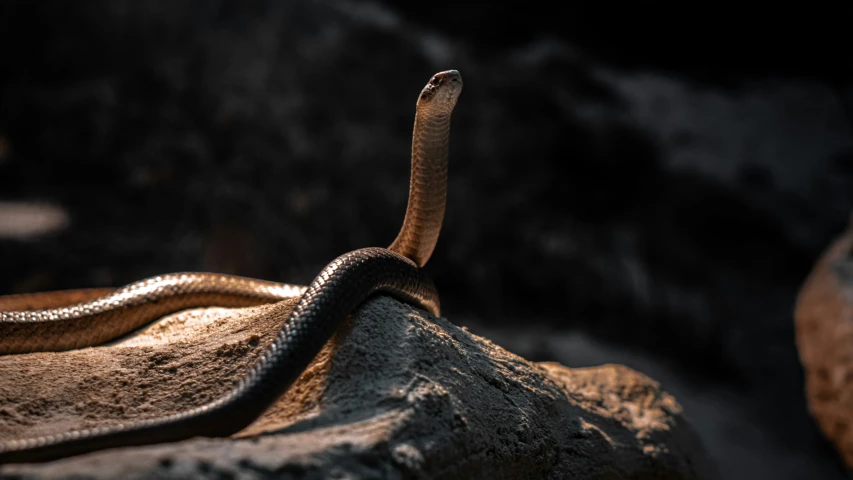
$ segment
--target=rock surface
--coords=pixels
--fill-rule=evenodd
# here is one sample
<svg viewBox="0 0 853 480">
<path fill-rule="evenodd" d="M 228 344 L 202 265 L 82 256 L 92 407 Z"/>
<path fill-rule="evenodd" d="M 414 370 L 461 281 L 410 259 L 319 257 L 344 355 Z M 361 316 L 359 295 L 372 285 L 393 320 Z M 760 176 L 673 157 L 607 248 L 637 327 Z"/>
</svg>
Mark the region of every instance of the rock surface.
<svg viewBox="0 0 853 480">
<path fill-rule="evenodd" d="M 822 430 L 842 456 L 848 468 L 853 472 L 853 228 L 849 228 L 825 252 L 804 284 L 798 297 L 795 314 L 797 344 L 806 375 L 806 387 L 809 408 Z"/>
<path fill-rule="evenodd" d="M 436 319 L 389 298 L 379 297 L 365 303 L 294 386 L 256 422 L 230 439 L 194 439 L 179 443 L 100 452 L 43 465 L 8 465 L 0 468 L 0 478 L 228 478 L 554 478 L 599 478 L 674 479 L 715 478 L 715 469 L 678 403 L 654 381 L 631 369 L 614 365 L 572 370 L 554 363 L 531 363 L 440 318 Z M 0 357 L 0 374 L 5 378 L 25 366 L 29 371 L 0 388 L 6 415 L 0 416 L 0 438 L 40 434 L 51 430 L 168 413 L 204 401 L 227 387 L 235 374 L 269 342 L 280 318 L 267 306 L 248 309 L 191 311 L 174 316 L 116 345 L 69 352 Z M 86 376 L 68 374 L 85 367 Z"/>
</svg>

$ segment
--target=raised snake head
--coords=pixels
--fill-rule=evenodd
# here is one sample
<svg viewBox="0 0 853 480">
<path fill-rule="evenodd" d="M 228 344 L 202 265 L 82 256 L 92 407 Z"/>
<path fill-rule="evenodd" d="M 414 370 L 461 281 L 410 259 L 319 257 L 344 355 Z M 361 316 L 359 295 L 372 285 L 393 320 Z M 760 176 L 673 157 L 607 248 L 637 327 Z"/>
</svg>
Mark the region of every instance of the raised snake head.
<svg viewBox="0 0 853 480">
<path fill-rule="evenodd" d="M 418 110 L 424 109 L 428 109 L 432 110 L 439 109 L 443 110 L 447 114 L 451 113 L 455 106 L 462 89 L 463 84 L 460 73 L 456 70 L 450 70 L 441 72 L 435 74 L 424 88 L 418 98 L 417 106 Z"/>
</svg>

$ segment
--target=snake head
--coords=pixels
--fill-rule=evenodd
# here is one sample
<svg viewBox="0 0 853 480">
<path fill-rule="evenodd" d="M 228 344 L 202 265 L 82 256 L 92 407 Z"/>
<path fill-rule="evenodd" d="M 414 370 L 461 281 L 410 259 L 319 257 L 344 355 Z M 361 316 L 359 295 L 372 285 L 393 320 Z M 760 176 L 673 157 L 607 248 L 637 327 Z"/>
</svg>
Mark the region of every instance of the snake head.
<svg viewBox="0 0 853 480">
<path fill-rule="evenodd" d="M 422 108 L 428 106 L 431 108 L 441 108 L 446 109 L 448 113 L 453 110 L 455 106 L 463 85 L 460 73 L 456 70 L 447 70 L 435 74 L 423 89 L 418 99 L 417 108 Z"/>
</svg>

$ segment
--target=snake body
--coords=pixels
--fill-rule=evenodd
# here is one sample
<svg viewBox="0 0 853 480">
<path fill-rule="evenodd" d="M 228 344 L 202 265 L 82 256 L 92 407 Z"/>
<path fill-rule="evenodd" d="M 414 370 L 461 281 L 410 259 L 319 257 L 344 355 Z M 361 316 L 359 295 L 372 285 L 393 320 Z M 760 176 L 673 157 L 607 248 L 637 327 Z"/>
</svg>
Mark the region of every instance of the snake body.
<svg viewBox="0 0 853 480">
<path fill-rule="evenodd" d="M 0 309 L 26 307 L 30 305 L 46 306 L 40 301 L 53 302 L 58 306 L 39 310 L 0 311 L 0 354 L 25 353 L 39 351 L 61 351 L 101 344 L 129 333 L 161 317 L 184 309 L 210 306 L 233 307 L 244 307 L 274 302 L 300 295 L 306 290 L 304 286 L 284 284 L 223 274 L 187 272 L 157 276 L 137 282 L 115 290 L 92 289 L 19 295 L 0 298 Z M 93 296 L 89 301 L 74 303 L 78 298 Z"/>
<path fill-rule="evenodd" d="M 228 394 L 210 403 L 175 415 L 98 428 L 73 431 L 0 443 L 0 464 L 49 460 L 109 448 L 175 441 L 198 436 L 220 437 L 230 435 L 248 426 L 294 382 L 353 309 L 374 293 L 388 294 L 436 316 L 440 314 L 439 297 L 433 284 L 420 270 L 433 252 L 443 219 L 446 194 L 448 145 L 450 118 L 462 88 L 461 76 L 455 69 L 435 74 L 418 97 L 413 135 L 409 200 L 402 229 L 390 248 L 364 248 L 341 255 L 326 266 L 307 288 L 213 273 L 182 273 L 153 277 L 116 290 L 106 289 L 78 290 L 0 297 L 0 353 L 19 353 L 76 348 L 96 344 L 122 336 L 166 314 L 193 307 L 256 305 L 302 295 L 274 340 L 253 367 L 239 379 Z M 287 308 L 285 303 L 271 308 Z"/>
</svg>

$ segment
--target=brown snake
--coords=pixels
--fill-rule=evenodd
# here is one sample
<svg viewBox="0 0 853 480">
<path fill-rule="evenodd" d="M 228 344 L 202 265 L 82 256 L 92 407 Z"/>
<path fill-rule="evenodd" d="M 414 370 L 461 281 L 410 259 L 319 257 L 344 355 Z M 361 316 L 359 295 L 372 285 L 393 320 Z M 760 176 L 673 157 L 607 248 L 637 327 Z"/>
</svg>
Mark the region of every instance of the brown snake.
<svg viewBox="0 0 853 480">
<path fill-rule="evenodd" d="M 157 276 L 116 289 L 90 289 L 17 295 L 0 297 L 0 355 L 44 351 L 58 351 L 96 345 L 123 336 L 165 315 L 189 308 L 213 306 L 235 307 L 257 305 L 300 296 L 299 302 L 257 364 L 241 378 L 227 395 L 210 403 L 175 415 L 110 426 L 0 443 L 0 463 L 40 461 L 107 448 L 178 440 L 198 436 L 228 436 L 247 426 L 290 386 L 351 311 L 373 293 L 385 293 L 439 316 L 439 300 L 433 284 L 420 271 L 434 250 L 442 224 L 446 200 L 450 118 L 462 88 L 461 76 L 455 69 L 435 74 L 418 96 L 413 134 L 409 199 L 402 230 L 389 248 L 366 248 L 343 254 L 326 266 L 310 285 L 305 287 L 212 273 L 181 273 Z"/>
</svg>

